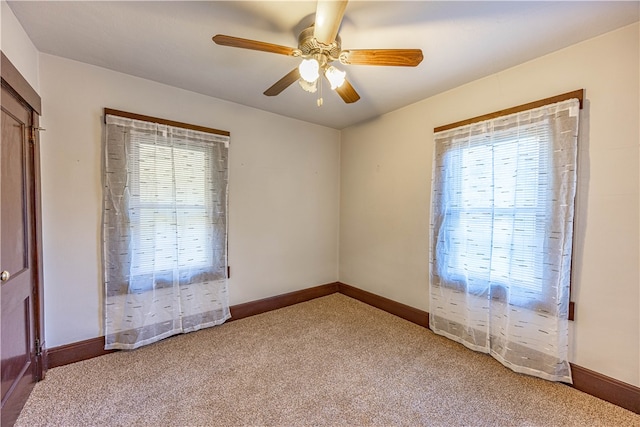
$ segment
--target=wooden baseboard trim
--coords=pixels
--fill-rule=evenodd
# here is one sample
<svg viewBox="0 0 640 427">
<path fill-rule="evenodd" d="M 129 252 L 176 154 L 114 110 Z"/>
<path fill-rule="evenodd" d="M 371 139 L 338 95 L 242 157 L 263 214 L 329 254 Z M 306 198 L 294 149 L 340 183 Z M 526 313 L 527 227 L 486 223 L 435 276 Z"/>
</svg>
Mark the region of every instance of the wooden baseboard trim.
<svg viewBox="0 0 640 427">
<path fill-rule="evenodd" d="M 230 321 L 236 320 L 255 315 L 307 301 L 320 297 L 329 295 L 338 292 L 339 286 L 338 282 L 327 284 L 305 289 L 263 299 L 236 305 L 230 307 L 231 317 Z"/>
<path fill-rule="evenodd" d="M 340 282 L 336 282 L 236 305 L 230 307 L 232 317 L 229 321 L 236 320 L 303 302 L 338 292 L 419 325 L 428 328 L 429 313 Z M 571 364 L 574 388 L 634 412 L 640 414 L 640 388 L 634 386 L 577 365 Z M 119 350 L 104 350 L 104 336 L 86 340 L 49 349 L 47 359 L 48 367 L 53 368 L 107 354 Z"/>
<path fill-rule="evenodd" d="M 577 365 L 571 364 L 573 383 L 572 387 L 586 393 L 636 413 L 640 414 L 640 388 Z M 428 313 L 368 292 L 343 283 L 339 283 L 339 292 L 412 322 L 428 328 Z"/>
<path fill-rule="evenodd" d="M 250 316 L 281 308 L 338 292 L 339 284 L 335 282 L 318 286 L 250 302 L 236 305 L 230 307 L 232 318 L 228 321 L 238 320 Z M 111 353 L 119 350 L 105 350 L 105 336 L 101 336 L 48 349 L 46 361 L 48 368 L 53 368 L 89 359 Z"/>
<path fill-rule="evenodd" d="M 571 364 L 573 383 L 573 387 L 578 390 L 599 398 L 636 413 L 640 415 L 640 388 L 577 365 Z"/>
<path fill-rule="evenodd" d="M 424 327 L 429 328 L 429 316 L 428 312 L 400 303 L 389 299 L 360 289 L 343 283 L 339 283 L 339 292 L 345 295 L 370 305 Z"/>
<path fill-rule="evenodd" d="M 104 350 L 105 340 L 104 336 L 101 336 L 77 342 L 48 349 L 48 368 L 53 368 L 93 358 L 99 356 L 111 353 L 118 350 Z"/>
</svg>

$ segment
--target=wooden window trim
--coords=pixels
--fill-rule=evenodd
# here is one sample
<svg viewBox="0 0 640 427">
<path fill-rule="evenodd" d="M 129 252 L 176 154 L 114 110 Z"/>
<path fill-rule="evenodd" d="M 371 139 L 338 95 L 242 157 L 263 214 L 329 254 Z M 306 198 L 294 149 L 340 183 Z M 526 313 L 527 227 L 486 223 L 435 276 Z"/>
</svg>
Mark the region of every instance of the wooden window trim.
<svg viewBox="0 0 640 427">
<path fill-rule="evenodd" d="M 580 109 L 584 108 L 583 107 L 584 89 L 580 89 L 574 91 L 536 101 L 487 114 L 434 128 L 434 133 L 452 129 L 466 125 L 492 119 L 499 117 L 517 113 L 555 103 L 577 98 L 580 104 Z"/>
<path fill-rule="evenodd" d="M 106 124 L 106 115 L 112 115 L 137 120 L 161 124 L 180 128 L 198 131 L 213 134 L 226 136 L 230 136 L 230 132 L 202 126 L 189 124 L 181 122 L 133 113 L 108 108 L 104 108 L 104 119 Z"/>
</svg>

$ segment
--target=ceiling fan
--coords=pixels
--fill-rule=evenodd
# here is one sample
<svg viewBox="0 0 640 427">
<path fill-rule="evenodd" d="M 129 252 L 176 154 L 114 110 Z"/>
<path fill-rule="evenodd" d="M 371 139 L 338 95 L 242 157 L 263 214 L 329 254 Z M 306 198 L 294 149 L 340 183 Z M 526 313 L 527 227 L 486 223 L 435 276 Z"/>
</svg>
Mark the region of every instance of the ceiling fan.
<svg viewBox="0 0 640 427">
<path fill-rule="evenodd" d="M 272 96 L 278 95 L 297 80 L 304 90 L 314 93 L 319 89 L 318 106 L 322 106 L 322 74 L 329 81 L 332 90 L 336 91 L 346 104 L 359 101 L 360 96 L 346 78 L 346 73 L 331 65 L 335 61 L 347 65 L 416 66 L 422 61 L 423 55 L 421 49 L 366 49 L 342 50 L 338 33 L 348 1 L 318 0 L 316 8 L 315 23 L 302 31 L 298 38 L 298 48 L 293 48 L 275 44 L 219 34 L 213 37 L 213 41 L 219 45 L 255 50 L 302 58 L 302 63 L 265 91 L 263 95 Z"/>
</svg>

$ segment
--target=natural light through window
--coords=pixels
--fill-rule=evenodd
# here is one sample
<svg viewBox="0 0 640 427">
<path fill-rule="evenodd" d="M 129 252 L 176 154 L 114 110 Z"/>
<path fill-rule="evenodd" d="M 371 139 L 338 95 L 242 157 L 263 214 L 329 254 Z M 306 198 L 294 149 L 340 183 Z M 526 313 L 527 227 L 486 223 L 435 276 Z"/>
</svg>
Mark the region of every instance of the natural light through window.
<svg viewBox="0 0 640 427">
<path fill-rule="evenodd" d="M 516 139 L 508 134 L 497 135 L 489 142 L 484 135 L 471 140 L 465 149 L 446 153 L 445 166 L 448 171 L 454 171 L 447 185 L 452 186 L 448 229 L 451 246 L 449 253 L 445 278 L 454 281 L 461 277 L 467 277 L 470 283 L 484 286 L 489 283 L 494 285 L 509 284 L 513 293 L 542 293 L 543 252 L 539 249 L 543 246 L 546 207 L 544 190 L 540 180 L 549 175 L 541 172 L 548 168 L 548 143 L 544 141 L 545 135 L 525 136 Z"/>
<path fill-rule="evenodd" d="M 139 204 L 137 230 L 139 237 L 136 241 L 139 246 L 134 252 L 132 267 L 132 275 L 150 274 L 170 270 L 174 268 L 205 268 L 212 264 L 212 254 L 206 238 L 211 232 L 212 224 L 208 224 L 206 180 L 207 167 L 204 152 L 195 150 L 141 143 L 139 147 Z"/>
</svg>

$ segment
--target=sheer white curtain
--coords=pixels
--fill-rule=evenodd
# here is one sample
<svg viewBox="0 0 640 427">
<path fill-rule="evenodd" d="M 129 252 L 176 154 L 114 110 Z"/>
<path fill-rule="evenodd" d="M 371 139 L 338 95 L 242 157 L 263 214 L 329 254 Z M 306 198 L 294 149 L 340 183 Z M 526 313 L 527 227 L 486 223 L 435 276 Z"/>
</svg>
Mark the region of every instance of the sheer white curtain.
<svg viewBox="0 0 640 427">
<path fill-rule="evenodd" d="M 227 156 L 230 137 L 111 115 L 106 115 L 103 174 L 103 266 L 105 289 L 105 323 L 106 349 L 133 349 L 173 335 L 220 324 L 230 317 L 227 289 Z"/>
<path fill-rule="evenodd" d="M 490 354 L 506 366 L 516 371 L 555 381 L 572 382 L 568 358 L 568 310 L 576 170 L 579 100 L 574 99 L 436 133 L 432 189 L 430 244 L 430 329 L 459 342 L 472 349 Z"/>
</svg>

